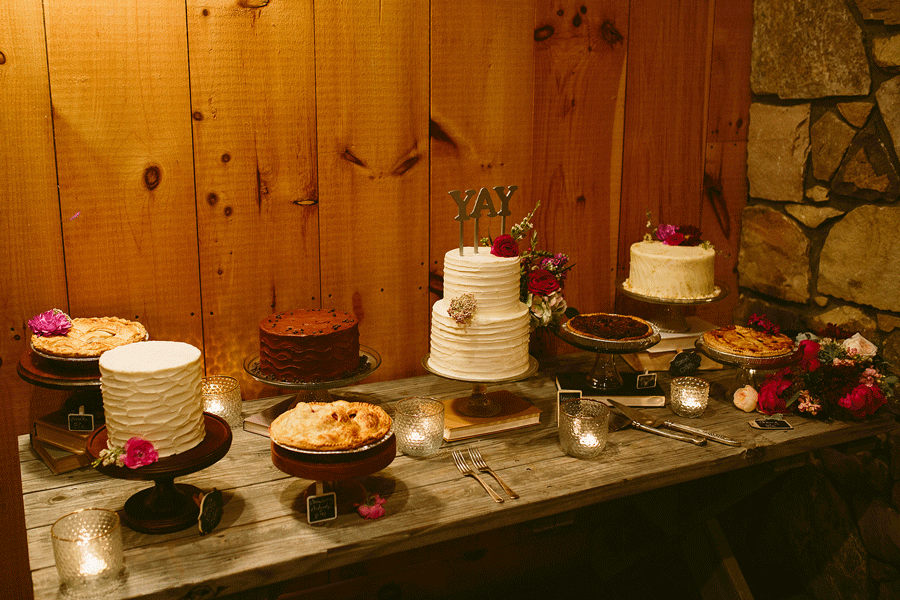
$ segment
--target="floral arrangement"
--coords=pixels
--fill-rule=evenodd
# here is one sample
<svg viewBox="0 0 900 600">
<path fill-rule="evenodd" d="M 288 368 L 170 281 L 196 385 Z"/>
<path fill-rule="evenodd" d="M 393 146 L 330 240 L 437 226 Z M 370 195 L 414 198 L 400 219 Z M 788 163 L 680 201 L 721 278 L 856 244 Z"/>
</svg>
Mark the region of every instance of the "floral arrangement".
<svg viewBox="0 0 900 600">
<path fill-rule="evenodd" d="M 529 214 L 511 228 L 510 234 L 498 236 L 492 240 L 482 239 L 482 244 L 490 246 L 492 255 L 504 257 L 520 256 L 520 300 L 529 308 L 532 331 L 540 327 L 556 327 L 562 322 L 563 317 L 577 314 L 574 308 L 568 308 L 562 292 L 568 272 L 575 264 L 568 264 L 569 258 L 566 254 L 537 249 L 538 237 L 532 222 L 533 217 L 541 202 L 538 202 Z M 524 252 L 519 252 L 518 242 L 526 237 L 529 232 L 532 233 L 529 246 Z"/>
<path fill-rule="evenodd" d="M 124 466 L 133 469 L 154 463 L 160 459 L 152 443 L 139 437 L 133 437 L 126 441 L 124 447 L 114 447 L 111 442 L 107 441 L 107 448 L 100 451 L 98 458 L 92 463 L 92 467 L 114 465 L 120 467 Z"/>
<path fill-rule="evenodd" d="M 61 310 L 54 308 L 34 316 L 27 323 L 35 335 L 42 337 L 61 336 L 66 335 L 72 327 L 72 320 L 66 313 Z"/>
<path fill-rule="evenodd" d="M 654 237 L 664 244 L 672 246 L 701 246 L 705 248 L 712 247 L 711 243 L 701 239 L 701 230 L 695 226 L 689 225 L 682 225 L 660 224 L 654 229 L 652 225 L 652 218 L 649 210 L 647 213 L 647 227 L 649 231 L 645 236 L 645 241 L 652 241 Z"/>
<path fill-rule="evenodd" d="M 821 337 L 807 332 L 798 336 L 801 359 L 797 365 L 783 369 L 767 376 L 759 389 L 756 410 L 765 414 L 776 414 L 794 411 L 814 417 L 864 419 L 878 411 L 892 396 L 899 378 L 885 373 L 886 364 L 879 354 L 877 346 L 857 333 L 849 337 L 832 326 Z M 735 404 L 747 410 L 753 395 L 739 389 L 735 396 Z"/>
</svg>

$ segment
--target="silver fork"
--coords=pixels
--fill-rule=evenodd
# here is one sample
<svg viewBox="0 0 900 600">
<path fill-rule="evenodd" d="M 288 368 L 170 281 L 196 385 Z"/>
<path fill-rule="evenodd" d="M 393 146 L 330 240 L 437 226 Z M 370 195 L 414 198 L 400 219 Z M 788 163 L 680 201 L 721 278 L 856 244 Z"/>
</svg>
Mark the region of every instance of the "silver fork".
<svg viewBox="0 0 900 600">
<path fill-rule="evenodd" d="M 469 467 L 461 453 L 455 449 L 452 453 L 453 458 L 457 468 L 465 476 L 470 476 L 476 479 L 484 488 L 489 494 L 494 501 L 500 503 L 504 502 L 503 498 L 498 495 L 476 472 Z"/>
<path fill-rule="evenodd" d="M 519 495 L 517 494 L 506 484 L 500 478 L 485 462 L 478 448 L 469 447 L 468 452 L 476 469 L 489 474 L 496 480 L 511 499 L 518 499 Z"/>
</svg>

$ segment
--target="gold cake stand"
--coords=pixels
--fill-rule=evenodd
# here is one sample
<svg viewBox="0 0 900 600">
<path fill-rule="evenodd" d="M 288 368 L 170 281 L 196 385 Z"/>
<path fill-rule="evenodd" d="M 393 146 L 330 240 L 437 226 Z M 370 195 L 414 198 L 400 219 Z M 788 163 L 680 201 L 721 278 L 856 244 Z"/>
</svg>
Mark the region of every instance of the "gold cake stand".
<svg viewBox="0 0 900 600">
<path fill-rule="evenodd" d="M 716 281 L 714 295 L 708 298 L 688 299 L 676 299 L 648 296 L 634 292 L 624 287 L 624 281 L 618 284 L 617 288 L 627 297 L 646 303 L 654 305 L 657 313 L 647 319 L 654 323 L 661 332 L 670 333 L 683 333 L 690 330 L 690 325 L 684 316 L 685 309 L 690 306 L 699 306 L 719 301 L 726 297 L 730 290 L 724 282 Z"/>
<path fill-rule="evenodd" d="M 458 412 L 466 416 L 482 418 L 495 416 L 501 412 L 504 397 L 506 397 L 511 393 L 504 391 L 487 392 L 487 385 L 492 384 L 499 384 L 516 382 L 526 379 L 538 371 L 539 361 L 530 355 L 528 367 L 521 373 L 511 377 L 491 380 L 450 376 L 435 370 L 429 365 L 430 354 L 426 354 L 422 361 L 423 367 L 430 373 L 449 380 L 464 382 L 473 384 L 473 390 L 470 396 L 455 399 L 453 405 Z"/>
</svg>

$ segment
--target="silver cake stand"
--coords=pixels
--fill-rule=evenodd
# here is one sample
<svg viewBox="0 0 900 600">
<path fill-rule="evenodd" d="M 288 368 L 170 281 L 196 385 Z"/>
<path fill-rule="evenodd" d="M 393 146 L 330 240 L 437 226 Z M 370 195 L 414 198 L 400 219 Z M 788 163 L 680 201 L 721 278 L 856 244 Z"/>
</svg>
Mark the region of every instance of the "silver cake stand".
<svg viewBox="0 0 900 600">
<path fill-rule="evenodd" d="M 430 354 L 426 354 L 422 361 L 423 367 L 430 373 L 449 380 L 464 382 L 473 384 L 473 391 L 471 395 L 464 399 L 466 401 L 454 405 L 457 411 L 465 416 L 482 418 L 494 416 L 501 412 L 503 399 L 510 393 L 502 391 L 487 392 L 487 385 L 492 384 L 499 384 L 517 382 L 528 378 L 538 371 L 539 362 L 533 357 L 529 356 L 529 364 L 525 371 L 513 377 L 492 380 L 474 379 L 450 376 L 432 369 L 428 363 Z"/>
<path fill-rule="evenodd" d="M 360 345 L 360 363 L 364 357 L 367 361 L 357 369 L 341 378 L 312 382 L 301 382 L 280 380 L 271 378 L 261 373 L 259 369 L 259 352 L 249 356 L 244 360 L 243 366 L 246 372 L 259 382 L 279 388 L 296 391 L 295 399 L 288 408 L 292 408 L 299 402 L 331 402 L 332 398 L 328 390 L 352 385 L 371 375 L 381 365 L 381 356 L 373 349 L 366 346 Z"/>
<path fill-rule="evenodd" d="M 617 355 L 634 353 L 646 350 L 655 345 L 661 340 L 660 332 L 656 325 L 650 322 L 652 333 L 642 338 L 633 340 L 616 340 L 604 339 L 583 335 L 570 328 L 567 321 L 553 331 L 570 345 L 580 349 L 596 353 L 596 360 L 591 371 L 586 377 L 586 383 L 592 388 L 603 391 L 613 391 L 619 389 L 625 384 L 617 369 L 615 360 Z"/>
<path fill-rule="evenodd" d="M 624 282 L 620 282 L 617 287 L 627 297 L 657 306 L 657 314 L 647 318 L 652 321 L 661 332 L 672 333 L 682 333 L 690 330 L 690 326 L 685 317 L 684 312 L 686 307 L 703 305 L 719 301 L 726 297 L 729 293 L 729 288 L 722 282 L 716 281 L 713 296 L 707 298 L 687 299 L 677 299 L 648 296 L 634 292 L 624 287 Z"/>
<path fill-rule="evenodd" d="M 782 368 L 798 362 L 802 356 L 798 349 L 782 355 L 770 357 L 751 357 L 734 354 L 712 348 L 705 344 L 701 335 L 695 342 L 695 346 L 702 354 L 715 361 L 738 369 L 731 386 L 728 391 L 728 398 L 732 397 L 735 391 L 746 385 L 750 385 L 755 389 L 759 390 L 758 370 L 773 370 Z"/>
</svg>

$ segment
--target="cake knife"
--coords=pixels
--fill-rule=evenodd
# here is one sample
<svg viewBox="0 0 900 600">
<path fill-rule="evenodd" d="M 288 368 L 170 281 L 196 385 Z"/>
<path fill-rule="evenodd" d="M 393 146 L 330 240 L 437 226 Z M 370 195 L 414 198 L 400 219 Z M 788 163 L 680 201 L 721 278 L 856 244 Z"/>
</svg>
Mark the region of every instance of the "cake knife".
<svg viewBox="0 0 900 600">
<path fill-rule="evenodd" d="M 623 414 L 634 422 L 652 428 L 661 426 L 704 438 L 721 443 L 733 446 L 741 446 L 739 441 L 701 429 L 692 427 L 667 420 L 663 417 L 654 417 L 635 408 L 626 406 L 612 399 L 605 399 Z"/>
</svg>

